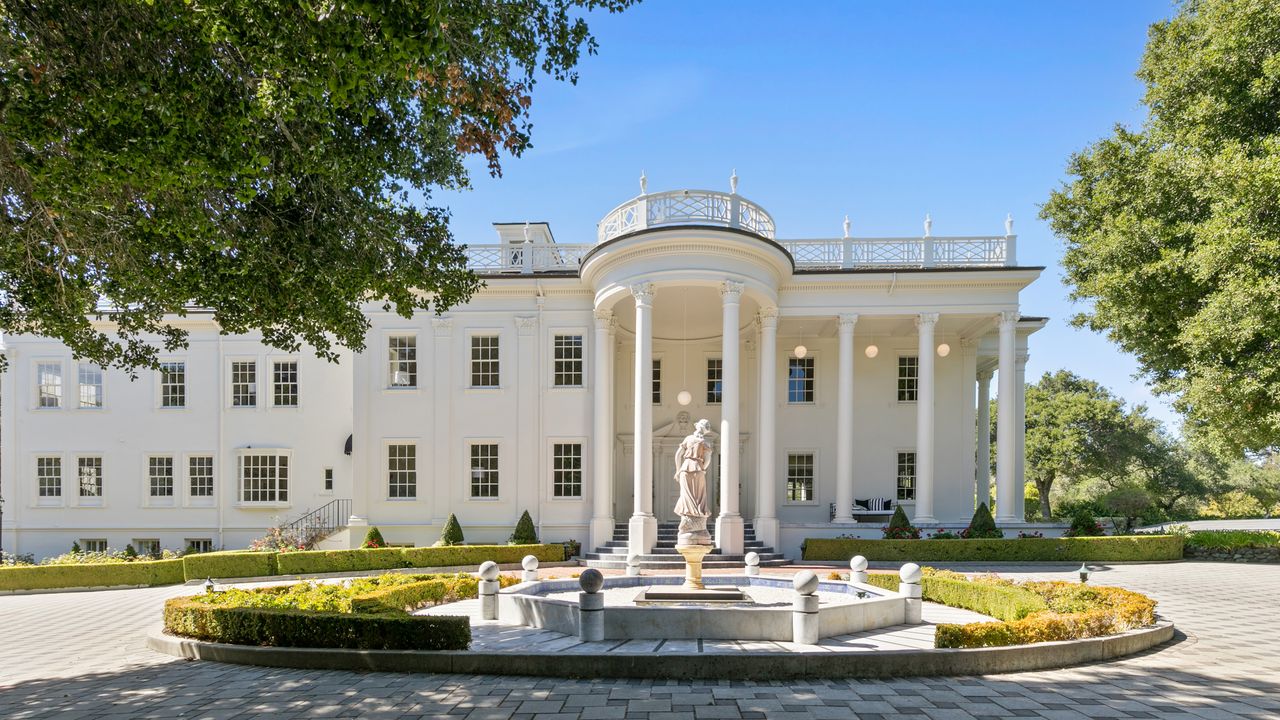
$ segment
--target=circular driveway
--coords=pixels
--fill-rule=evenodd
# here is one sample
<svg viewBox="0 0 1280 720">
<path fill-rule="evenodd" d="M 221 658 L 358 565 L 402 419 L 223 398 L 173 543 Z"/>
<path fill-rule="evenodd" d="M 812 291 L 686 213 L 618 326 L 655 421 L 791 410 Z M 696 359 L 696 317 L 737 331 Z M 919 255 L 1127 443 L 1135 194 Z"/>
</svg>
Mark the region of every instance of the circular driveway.
<svg viewBox="0 0 1280 720">
<path fill-rule="evenodd" d="M 963 678 L 922 678 L 884 681 L 826 680 L 787 682 L 591 680 L 280 670 L 183 661 L 151 652 L 143 646 L 146 633 L 158 625 L 163 599 L 199 590 L 188 586 L 94 592 L 0 596 L 0 718 L 123 718 L 418 718 L 422 717 L 591 719 L 596 718 L 696 719 L 701 718 L 874 718 L 909 715 L 936 720 L 1021 717 L 1068 718 L 1280 718 L 1280 566 L 1215 563 L 1175 563 L 1100 567 L 1092 582 L 1123 586 L 1149 594 L 1160 602 L 1159 611 L 1186 636 L 1167 647 L 1112 663 L 1042 672 Z M 998 568 L 1000 574 L 1015 578 L 1069 577 L 1070 567 Z"/>
</svg>

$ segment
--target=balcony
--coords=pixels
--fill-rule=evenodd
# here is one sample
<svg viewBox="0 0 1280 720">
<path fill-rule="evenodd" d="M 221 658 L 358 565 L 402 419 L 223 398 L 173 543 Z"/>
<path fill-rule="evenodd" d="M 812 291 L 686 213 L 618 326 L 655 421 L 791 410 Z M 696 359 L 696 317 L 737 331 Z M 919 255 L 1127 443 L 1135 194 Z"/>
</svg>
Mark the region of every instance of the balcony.
<svg viewBox="0 0 1280 720">
<path fill-rule="evenodd" d="M 775 225 L 771 216 L 761 207 L 734 193 L 705 190 L 680 190 L 649 194 L 643 194 L 616 207 L 598 224 L 598 242 L 602 243 L 626 234 L 656 227 L 687 225 L 704 225 L 740 229 L 771 239 L 775 237 Z"/>
<path fill-rule="evenodd" d="M 910 238 L 856 238 L 784 240 L 778 242 L 791 254 L 797 271 L 810 270 L 968 268 L 1016 266 L 1016 235 L 1001 236 L 920 237 Z"/>
</svg>

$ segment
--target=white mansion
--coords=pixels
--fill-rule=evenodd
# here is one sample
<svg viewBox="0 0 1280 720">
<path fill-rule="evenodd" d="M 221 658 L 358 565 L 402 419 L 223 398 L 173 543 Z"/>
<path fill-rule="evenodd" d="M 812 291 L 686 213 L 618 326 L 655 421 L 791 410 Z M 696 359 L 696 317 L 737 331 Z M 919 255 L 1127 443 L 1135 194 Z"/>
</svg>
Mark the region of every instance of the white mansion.
<svg viewBox="0 0 1280 720">
<path fill-rule="evenodd" d="M 737 194 L 735 177 L 730 191 L 643 192 L 606 214 L 593 244 L 556 244 L 547 224 L 498 224 L 499 244 L 469 246 L 469 264 L 487 283 L 468 303 L 439 316 L 423 312 L 409 320 L 371 307 L 367 349 L 331 362 L 269 348 L 252 336 L 223 336 L 207 314 L 174 319 L 190 332 L 190 345 L 137 378 L 80 362 L 58 342 L 32 336 L 4 337 L 2 467 L 4 550 L 45 556 L 80 547 L 242 547 L 274 523 L 296 521 L 327 526 L 327 546 L 358 546 L 368 525 L 377 525 L 390 543 L 431 545 L 451 512 L 457 515 L 469 542 L 505 541 L 523 510 L 531 514 L 544 541 L 578 539 L 589 549 L 606 545 L 644 555 L 660 540 L 659 524 L 675 520 L 674 448 L 700 417 L 716 428 L 712 505 L 716 543 L 727 557 L 764 544 L 794 557 L 803 538 L 861 533 L 874 538 L 897 503 L 920 523 L 963 528 L 976 504 L 992 497 L 987 467 L 991 381 L 996 375 L 1000 418 L 1022 417 L 1027 337 L 1046 322 L 1019 314 L 1019 294 L 1043 269 L 1018 266 L 1010 220 L 1003 235 L 970 237 L 919 237 L 853 238 L 810 239 L 780 240 L 766 210 Z M 1001 525 L 1022 521 L 1023 423 L 999 423 L 996 442 L 995 513 Z"/>
</svg>

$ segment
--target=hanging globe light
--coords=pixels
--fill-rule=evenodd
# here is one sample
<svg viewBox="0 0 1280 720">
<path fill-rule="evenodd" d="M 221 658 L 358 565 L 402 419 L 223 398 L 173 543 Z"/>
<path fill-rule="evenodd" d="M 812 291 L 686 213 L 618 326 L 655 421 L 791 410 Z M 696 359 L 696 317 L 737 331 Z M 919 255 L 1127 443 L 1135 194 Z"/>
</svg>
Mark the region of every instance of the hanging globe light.
<svg viewBox="0 0 1280 720">
<path fill-rule="evenodd" d="M 793 353 L 796 358 L 802 358 L 806 357 L 808 351 L 806 346 L 802 344 L 799 344 L 794 348 Z"/>
<path fill-rule="evenodd" d="M 937 354 L 941 357 L 947 357 L 949 354 L 951 349 L 948 343 L 940 343 L 937 348 Z"/>
<path fill-rule="evenodd" d="M 692 397 L 690 392 L 686 390 L 683 390 L 678 393 L 677 398 L 678 403 L 682 406 L 686 406 L 690 404 L 692 400 Z"/>
<path fill-rule="evenodd" d="M 866 347 L 865 352 L 866 357 L 871 358 L 875 358 L 878 354 L 878 348 L 876 345 L 872 344 Z"/>
</svg>

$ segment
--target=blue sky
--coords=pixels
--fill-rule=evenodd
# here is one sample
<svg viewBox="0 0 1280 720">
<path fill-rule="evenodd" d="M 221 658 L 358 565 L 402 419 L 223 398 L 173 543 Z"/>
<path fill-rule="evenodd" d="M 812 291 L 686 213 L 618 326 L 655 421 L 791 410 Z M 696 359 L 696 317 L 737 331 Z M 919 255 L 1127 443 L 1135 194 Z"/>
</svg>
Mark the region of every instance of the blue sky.
<svg viewBox="0 0 1280 720">
<path fill-rule="evenodd" d="M 451 208 L 455 233 L 461 242 L 495 242 L 491 221 L 548 221 L 559 242 L 592 242 L 596 222 L 613 206 L 638 192 L 637 178 L 643 168 L 653 191 L 683 187 L 725 188 L 736 167 L 742 194 L 764 206 L 776 220 L 780 237 L 837 237 L 844 214 L 850 215 L 854 236 L 919 235 L 925 213 L 932 213 L 934 235 L 1002 234 L 1005 213 L 1014 214 L 1020 263 L 1048 267 L 1040 280 L 1022 295 L 1023 314 L 1049 315 L 1052 323 L 1033 338 L 1027 378 L 1064 367 L 1105 384 L 1131 402 L 1147 403 L 1155 415 L 1176 426 L 1176 415 L 1133 376 L 1137 365 L 1100 335 L 1071 328 L 1066 320 L 1078 309 L 1068 302 L 1059 267 L 1062 245 L 1036 216 L 1049 191 L 1061 183 L 1069 154 L 1108 134 L 1114 123 L 1140 124 L 1142 86 L 1134 76 L 1150 24 L 1176 12 L 1169 0 L 1109 2 L 758 2 L 651 0 L 619 15 L 591 17 L 601 52 L 582 61 L 578 86 L 543 81 L 534 91 L 532 151 L 504 163 L 504 178 L 495 181 L 474 163 L 472 191 L 436 194 L 433 201 Z"/>
</svg>

